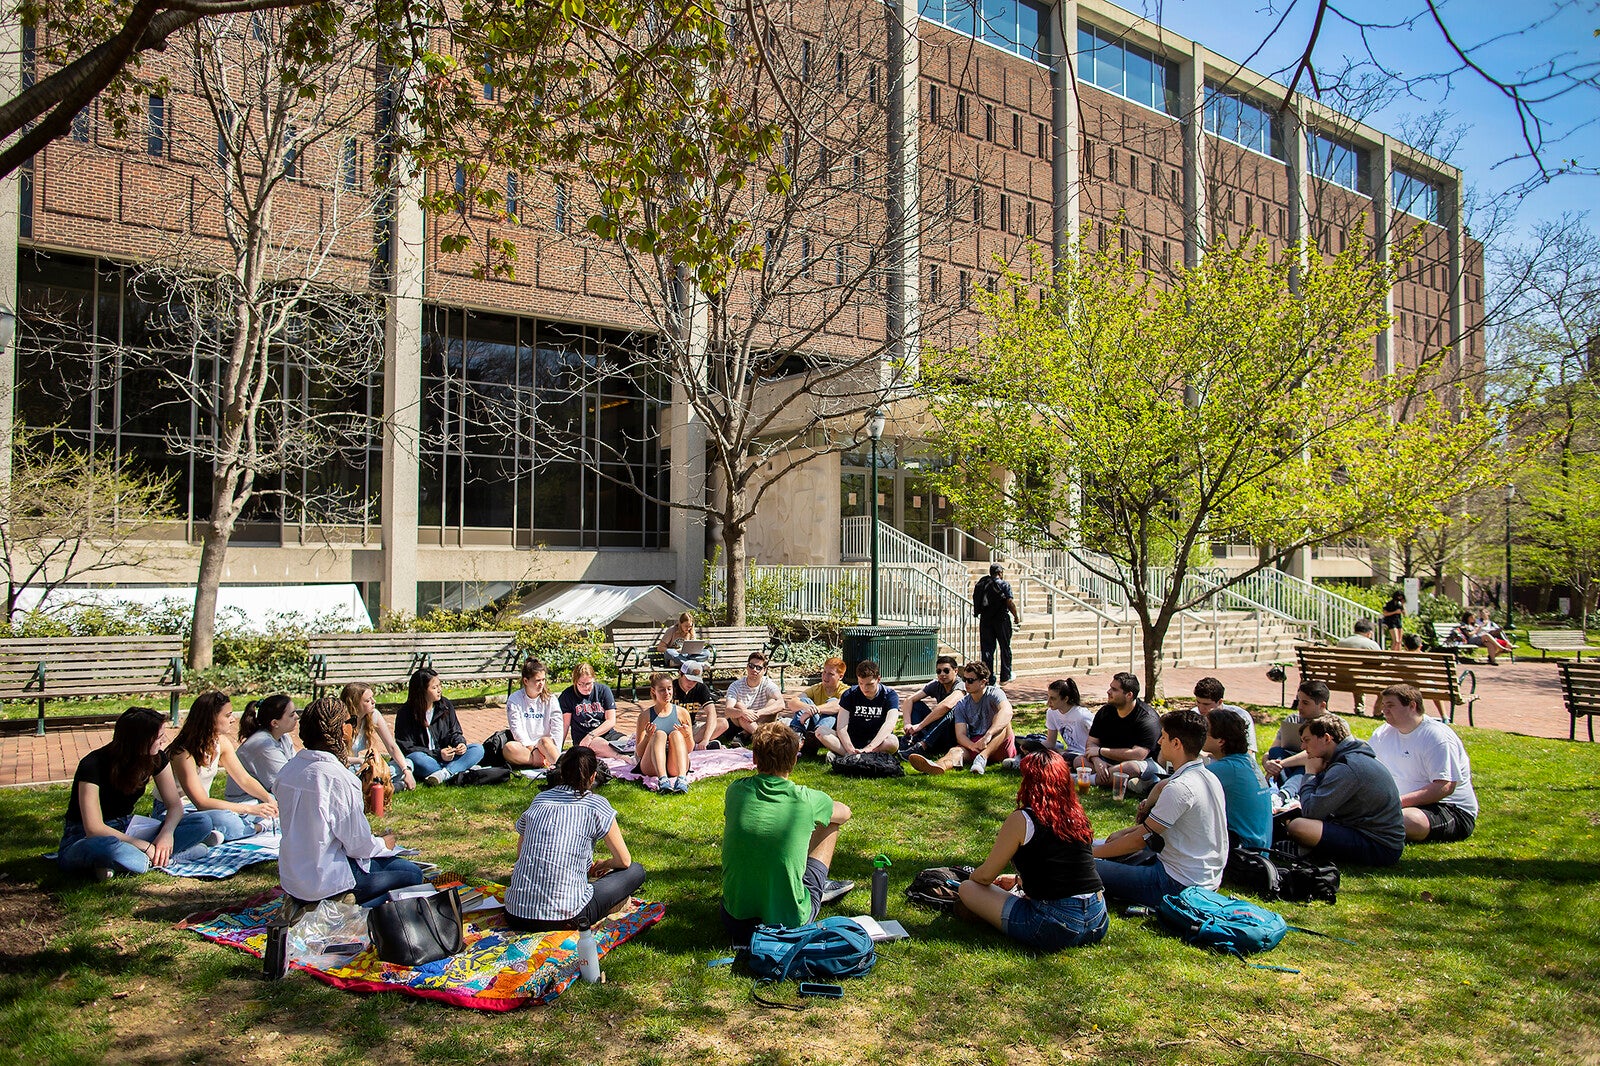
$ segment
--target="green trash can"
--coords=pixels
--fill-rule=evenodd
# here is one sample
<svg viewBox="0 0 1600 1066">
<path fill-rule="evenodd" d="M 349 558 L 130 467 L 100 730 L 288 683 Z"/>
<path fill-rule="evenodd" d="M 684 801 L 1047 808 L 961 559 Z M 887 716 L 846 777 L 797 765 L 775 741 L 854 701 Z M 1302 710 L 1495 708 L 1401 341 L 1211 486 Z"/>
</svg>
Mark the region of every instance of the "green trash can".
<svg viewBox="0 0 1600 1066">
<path fill-rule="evenodd" d="M 843 657 L 847 666 L 846 683 L 853 679 L 856 664 L 864 660 L 873 660 L 879 664 L 885 682 L 893 684 L 928 680 L 933 677 L 938 644 L 937 627 L 915 626 L 860 626 L 843 629 Z"/>
</svg>

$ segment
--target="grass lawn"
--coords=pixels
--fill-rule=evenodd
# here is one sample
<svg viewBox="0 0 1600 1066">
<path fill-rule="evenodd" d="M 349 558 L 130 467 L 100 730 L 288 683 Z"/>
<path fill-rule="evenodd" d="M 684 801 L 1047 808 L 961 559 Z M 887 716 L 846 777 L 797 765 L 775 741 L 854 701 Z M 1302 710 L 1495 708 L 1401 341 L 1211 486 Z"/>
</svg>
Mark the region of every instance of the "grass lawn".
<svg viewBox="0 0 1600 1066">
<path fill-rule="evenodd" d="M 657 797 L 626 783 L 607 786 L 634 855 L 651 870 L 644 893 L 667 904 L 667 919 L 607 959 L 608 984 L 574 986 L 552 1006 L 490 1016 L 392 995 L 357 997 L 295 974 L 274 985 L 258 980 L 258 961 L 171 928 L 188 912 L 229 904 L 276 884 L 270 864 L 219 883 L 150 876 L 95 886 L 61 877 L 39 854 L 55 846 L 66 788 L 0 791 L 0 1062 L 516 1062 L 753 1063 L 1050 1062 L 1600 1062 L 1600 937 L 1591 916 L 1600 867 L 1600 747 L 1463 729 L 1483 810 L 1475 837 L 1459 844 L 1410 848 L 1399 868 L 1370 874 L 1346 869 L 1338 905 L 1282 906 L 1289 921 L 1355 940 L 1354 945 L 1293 934 L 1261 961 L 1302 970 L 1285 975 L 1199 952 L 1139 920 L 1116 918 L 1101 946 L 1035 958 L 992 932 L 906 905 L 900 890 L 918 867 L 981 859 L 1014 799 L 1014 774 L 874 781 L 837 778 L 808 763 L 795 776 L 852 806 L 833 873 L 861 884 L 833 913 L 866 912 L 871 855 L 885 851 L 894 861 L 890 910 L 913 939 L 883 948 L 877 968 L 837 1001 L 815 1001 L 802 1013 L 763 1009 L 751 1000 L 749 980 L 705 964 L 727 952 L 716 940 L 722 800 L 728 778 L 699 783 L 687 797 Z M 502 787 L 403 794 L 387 825 L 461 877 L 504 880 L 514 859 L 511 824 L 534 790 L 521 779 Z M 1098 835 L 1126 824 L 1133 806 L 1097 794 L 1087 804 Z M 1376 723 L 1353 721 L 1362 736 Z"/>
</svg>

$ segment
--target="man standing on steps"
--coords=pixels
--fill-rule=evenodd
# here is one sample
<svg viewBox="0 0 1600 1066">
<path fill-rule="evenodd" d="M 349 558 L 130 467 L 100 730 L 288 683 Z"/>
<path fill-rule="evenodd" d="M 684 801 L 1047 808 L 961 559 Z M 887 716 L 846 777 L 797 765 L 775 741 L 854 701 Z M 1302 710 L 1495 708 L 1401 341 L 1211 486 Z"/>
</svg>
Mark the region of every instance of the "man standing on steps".
<svg viewBox="0 0 1600 1066">
<path fill-rule="evenodd" d="M 977 582 L 973 592 L 973 612 L 978 619 L 982 658 L 997 683 L 1009 682 L 1013 678 L 1011 641 L 1013 620 L 1020 624 L 1020 611 L 1015 602 L 1010 585 L 1003 578 L 1003 566 L 999 563 L 991 563 L 988 575 Z M 999 663 L 995 662 L 997 644 L 999 652 Z"/>
</svg>

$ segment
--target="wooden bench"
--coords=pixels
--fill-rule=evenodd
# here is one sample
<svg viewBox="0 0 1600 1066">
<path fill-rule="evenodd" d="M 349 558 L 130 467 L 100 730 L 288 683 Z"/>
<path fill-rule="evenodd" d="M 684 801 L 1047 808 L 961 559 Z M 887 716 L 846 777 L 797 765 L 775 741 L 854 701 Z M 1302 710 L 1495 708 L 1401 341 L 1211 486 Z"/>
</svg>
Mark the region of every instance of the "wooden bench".
<svg viewBox="0 0 1600 1066">
<path fill-rule="evenodd" d="M 1301 680 L 1319 680 L 1335 691 L 1374 696 L 1391 685 L 1407 684 L 1417 688 L 1425 699 L 1449 701 L 1451 710 L 1447 720 L 1453 724 L 1457 707 L 1465 705 L 1471 726 L 1476 698 L 1476 677 L 1470 670 L 1458 670 L 1457 658 L 1446 653 L 1376 651 L 1320 646 L 1298 646 L 1296 650 Z"/>
<path fill-rule="evenodd" d="M 314 636 L 309 641 L 309 669 L 314 695 L 320 696 L 353 681 L 377 685 L 406 683 L 418 669 L 431 668 L 449 680 L 508 680 L 508 694 L 520 672 L 522 653 L 514 633 L 507 631 L 470 631 L 466 632 L 355 633 Z"/>
<path fill-rule="evenodd" d="M 640 679 L 645 678 L 657 670 L 669 670 L 669 665 L 662 654 L 655 649 L 667 622 L 658 625 L 647 627 L 619 627 L 612 630 L 612 639 L 619 690 L 625 683 L 631 687 L 634 701 L 639 699 Z"/>
<path fill-rule="evenodd" d="M 63 697 L 89 697 L 165 693 L 169 699 L 171 722 L 178 723 L 180 695 L 184 692 L 183 646 L 181 637 L 131 636 L 127 637 L 35 638 L 0 640 L 0 699 L 34 699 L 38 701 L 37 735 L 44 736 L 46 700 Z"/>
<path fill-rule="evenodd" d="M 1579 716 L 1587 717 L 1588 740 L 1594 742 L 1594 716 L 1600 715 L 1600 663 L 1581 663 L 1562 659 L 1558 664 L 1562 685 L 1564 702 L 1571 719 L 1569 731 L 1569 740 L 1575 740 L 1576 721 Z"/>
<path fill-rule="evenodd" d="M 1584 651 L 1594 652 L 1587 643 L 1583 630 L 1562 629 L 1560 630 L 1533 630 L 1528 633 L 1528 644 L 1541 651 L 1541 659 L 1545 658 L 1548 651 L 1571 651 L 1577 653 L 1577 660 L 1581 662 Z"/>
<path fill-rule="evenodd" d="M 1479 649 L 1478 645 L 1460 643 L 1452 639 L 1452 635 L 1458 623 L 1446 622 L 1432 622 L 1433 638 L 1429 647 L 1434 651 L 1451 654 L 1464 661 L 1475 661 L 1476 654 Z"/>
<path fill-rule="evenodd" d="M 781 692 L 785 686 L 785 675 L 790 663 L 782 658 L 782 644 L 773 638 L 770 630 L 762 626 L 737 627 L 709 627 L 703 632 L 711 653 L 712 673 L 724 676 L 729 683 L 743 674 L 750 655 L 756 651 L 767 655 L 769 672 L 775 669 L 778 673 L 777 684 Z"/>
</svg>

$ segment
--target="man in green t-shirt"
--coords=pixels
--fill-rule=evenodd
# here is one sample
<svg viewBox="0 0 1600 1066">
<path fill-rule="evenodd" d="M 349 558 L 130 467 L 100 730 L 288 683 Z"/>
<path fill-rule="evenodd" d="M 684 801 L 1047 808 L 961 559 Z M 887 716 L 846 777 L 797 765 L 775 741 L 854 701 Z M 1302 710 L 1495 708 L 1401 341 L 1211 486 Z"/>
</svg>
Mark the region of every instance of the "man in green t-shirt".
<svg viewBox="0 0 1600 1066">
<path fill-rule="evenodd" d="M 821 792 L 789 781 L 799 753 L 800 738 L 785 722 L 770 722 L 757 729 L 750 745 L 757 774 L 736 781 L 726 790 L 723 850 L 723 922 L 735 945 L 747 944 L 752 930 L 760 923 L 796 927 L 816 919 L 822 905 L 841 898 L 855 887 L 853 882 L 828 880 L 827 875 L 835 850 L 839 829 L 851 816 L 849 808 Z"/>
</svg>

